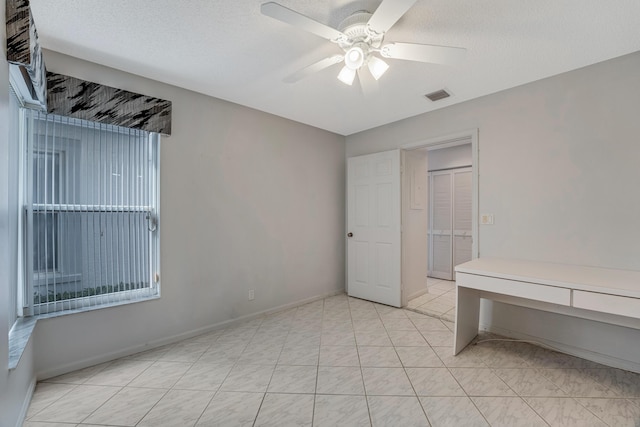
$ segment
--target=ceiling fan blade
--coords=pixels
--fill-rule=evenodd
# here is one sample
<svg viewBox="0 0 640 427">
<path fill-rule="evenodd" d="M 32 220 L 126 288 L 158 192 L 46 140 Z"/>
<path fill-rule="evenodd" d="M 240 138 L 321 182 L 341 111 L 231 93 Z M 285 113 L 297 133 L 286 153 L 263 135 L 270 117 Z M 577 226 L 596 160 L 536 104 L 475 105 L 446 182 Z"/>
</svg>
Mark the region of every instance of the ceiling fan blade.
<svg viewBox="0 0 640 427">
<path fill-rule="evenodd" d="M 378 83 L 368 71 L 365 71 L 365 67 L 361 67 L 357 72 L 359 82 L 362 93 L 365 97 L 369 97 L 373 95 L 377 92 L 378 88 Z"/>
<path fill-rule="evenodd" d="M 382 2 L 368 22 L 369 28 L 377 33 L 385 33 L 410 9 L 417 0 L 383 0 Z"/>
<path fill-rule="evenodd" d="M 293 83 L 298 81 L 310 75 L 320 71 L 331 66 L 339 63 L 343 61 L 344 57 L 343 55 L 336 55 L 326 58 L 308 66 L 288 76 L 284 80 L 284 82 L 289 83 Z"/>
<path fill-rule="evenodd" d="M 297 12 L 287 8 L 275 2 L 269 2 L 261 5 L 261 12 L 262 14 L 273 18 L 324 38 L 334 42 L 338 40 L 347 37 L 343 33 L 333 28 L 318 22 Z"/>
<path fill-rule="evenodd" d="M 381 56 L 388 58 L 439 64 L 454 65 L 463 60 L 466 54 L 466 49 L 461 48 L 422 44 L 404 43 L 390 43 L 382 47 L 380 52 Z"/>
</svg>

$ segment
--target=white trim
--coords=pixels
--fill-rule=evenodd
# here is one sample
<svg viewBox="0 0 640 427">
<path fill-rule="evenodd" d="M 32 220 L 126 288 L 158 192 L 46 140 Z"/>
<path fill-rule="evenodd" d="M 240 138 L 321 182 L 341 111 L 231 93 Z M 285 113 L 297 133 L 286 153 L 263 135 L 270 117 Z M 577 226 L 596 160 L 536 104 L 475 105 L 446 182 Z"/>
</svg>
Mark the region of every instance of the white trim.
<svg viewBox="0 0 640 427">
<path fill-rule="evenodd" d="M 123 357 L 129 356 L 134 354 L 177 342 L 211 332 L 216 330 L 228 328 L 258 318 L 310 303 L 319 300 L 336 295 L 343 294 L 344 290 L 339 290 L 308 298 L 291 303 L 285 304 L 269 309 L 199 328 L 149 342 L 128 347 L 108 353 L 104 353 L 98 356 L 87 358 L 45 370 L 36 373 L 36 378 L 40 381 L 77 370 Z"/>
<path fill-rule="evenodd" d="M 467 143 L 463 140 L 470 138 L 477 140 L 478 134 L 478 128 L 474 129 L 471 129 L 458 132 L 416 141 L 402 145 L 400 149 L 408 150 L 443 145 L 436 148 L 446 148 L 452 146 L 463 145 Z"/>
<path fill-rule="evenodd" d="M 162 269 L 161 258 L 161 203 L 160 199 L 161 193 L 160 189 L 161 181 L 161 151 L 162 135 L 158 133 L 152 132 L 149 136 L 151 144 L 154 148 L 153 153 L 154 156 L 152 165 L 150 169 L 156 168 L 150 171 L 155 179 L 150 179 L 150 183 L 152 187 L 151 192 L 155 208 L 155 213 L 156 226 L 155 231 L 151 233 L 150 238 L 152 239 L 150 247 L 152 250 L 150 254 L 152 258 L 150 271 L 151 277 L 150 283 L 152 288 L 155 288 L 157 296 L 161 296 Z"/>
<path fill-rule="evenodd" d="M 410 301 L 419 297 L 423 295 L 428 293 L 428 289 L 422 289 L 417 291 L 412 294 L 407 296 L 407 301 Z M 406 306 L 401 307 L 404 309 L 412 309 Z"/>
<path fill-rule="evenodd" d="M 37 382 L 35 376 L 31 380 L 26 394 L 19 414 L 17 420 L 16 427 L 20 427 L 24 425 L 28 411 L 35 389 Z"/>
<path fill-rule="evenodd" d="M 41 319 L 75 314 L 98 309 L 146 301 L 160 298 L 159 294 L 150 283 L 149 286 L 142 288 L 96 294 L 84 297 L 79 297 L 62 300 L 32 304 L 33 317 Z"/>
<path fill-rule="evenodd" d="M 10 86 L 14 91 L 22 107 L 42 111 L 46 110 L 46 105 L 43 105 L 38 99 L 31 96 L 31 92 L 28 87 L 28 84 L 25 80 L 20 69 L 21 65 L 13 63 L 8 63 L 9 67 Z"/>
<path fill-rule="evenodd" d="M 405 144 L 400 147 L 403 150 L 412 150 L 425 148 L 429 151 L 437 149 L 446 148 L 467 144 L 469 138 L 471 139 L 472 153 L 472 235 L 473 242 L 472 245 L 472 259 L 479 258 L 479 234 L 478 230 L 479 218 L 479 162 L 478 128 L 417 141 Z"/>
<path fill-rule="evenodd" d="M 640 363 L 635 362 L 622 359 L 608 355 L 595 352 L 589 350 L 536 336 L 530 335 L 516 331 L 486 324 L 480 324 L 479 330 L 493 333 L 515 339 L 526 340 L 538 342 L 552 348 L 556 349 L 561 352 L 608 366 L 630 371 L 640 373 Z"/>
</svg>

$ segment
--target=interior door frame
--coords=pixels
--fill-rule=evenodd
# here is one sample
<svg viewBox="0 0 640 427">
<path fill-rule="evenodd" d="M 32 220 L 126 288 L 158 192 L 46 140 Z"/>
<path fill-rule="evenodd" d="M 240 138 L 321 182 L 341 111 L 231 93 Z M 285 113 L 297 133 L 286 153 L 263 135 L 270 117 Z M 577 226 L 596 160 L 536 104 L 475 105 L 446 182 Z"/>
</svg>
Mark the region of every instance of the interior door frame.
<svg viewBox="0 0 640 427">
<path fill-rule="evenodd" d="M 407 151 L 427 148 L 428 151 L 445 148 L 468 144 L 471 138 L 472 162 L 471 166 L 472 173 L 472 259 L 479 258 L 479 205 L 478 201 L 479 187 L 479 181 L 478 160 L 479 156 L 478 145 L 478 128 L 426 139 L 417 141 L 403 145 L 400 148 Z"/>
</svg>

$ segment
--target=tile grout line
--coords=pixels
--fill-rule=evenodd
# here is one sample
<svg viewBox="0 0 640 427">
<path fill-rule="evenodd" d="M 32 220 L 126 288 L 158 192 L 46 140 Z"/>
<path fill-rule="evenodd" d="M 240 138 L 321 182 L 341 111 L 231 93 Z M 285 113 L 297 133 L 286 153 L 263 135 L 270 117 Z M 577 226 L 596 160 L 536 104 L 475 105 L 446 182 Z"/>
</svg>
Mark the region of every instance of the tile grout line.
<svg viewBox="0 0 640 427">
<path fill-rule="evenodd" d="M 354 339 L 356 346 L 356 350 L 358 357 L 359 366 L 361 377 L 365 403 L 367 408 L 367 412 L 370 426 L 372 426 L 373 422 L 371 412 L 371 408 L 369 404 L 369 401 L 366 386 L 364 380 L 364 374 L 362 369 L 362 365 L 360 357 L 360 352 L 357 338 L 355 335 L 355 326 L 353 323 L 353 318 L 351 314 L 351 305 L 349 299 L 348 301 L 349 309 L 349 313 L 351 320 L 352 327 L 354 331 Z M 375 310 L 379 320 L 382 321 L 378 312 L 374 305 L 374 310 Z"/>
<path fill-rule="evenodd" d="M 590 409 L 585 405 L 589 402 L 582 403 L 580 399 L 584 397 L 584 399 L 607 400 L 612 399 L 616 401 L 622 401 L 631 408 L 640 408 L 640 396 L 634 397 L 635 388 L 627 388 L 628 378 L 635 382 L 636 377 L 615 377 L 616 372 L 610 368 L 602 367 L 599 365 L 589 366 L 567 359 L 554 357 L 553 354 L 548 354 L 544 352 L 531 351 L 528 347 L 520 347 L 516 344 L 512 347 L 506 347 L 511 350 L 504 354 L 504 362 L 507 362 L 503 368 L 495 363 L 502 363 L 503 358 L 491 359 L 491 352 L 498 352 L 502 349 L 497 347 L 486 353 L 484 351 L 479 354 L 473 352 L 470 364 L 475 364 L 475 359 L 482 364 L 481 369 L 498 378 L 499 384 L 506 386 L 506 390 L 514 393 L 514 396 L 472 396 L 463 388 L 459 380 L 454 376 L 452 371 L 465 368 L 478 369 L 467 365 L 463 360 L 461 367 L 453 360 L 447 356 L 446 352 L 436 352 L 433 348 L 451 349 L 447 346 L 433 346 L 428 338 L 431 326 L 437 329 L 435 323 L 425 322 L 420 324 L 426 328 L 419 329 L 416 322 L 423 317 L 404 315 L 410 322 L 405 324 L 404 321 L 396 321 L 397 316 L 391 311 L 387 311 L 387 306 L 372 303 L 372 308 L 376 315 L 375 319 L 381 323 L 386 336 L 390 343 L 389 345 L 379 346 L 375 346 L 360 345 L 357 339 L 356 328 L 356 323 L 361 326 L 366 324 L 368 315 L 364 309 L 362 313 L 364 322 L 356 322 L 353 316 L 354 310 L 358 308 L 356 304 L 352 304 L 352 298 L 347 296 L 342 302 L 342 298 L 331 302 L 336 302 L 337 305 L 329 304 L 327 300 L 323 298 L 321 307 L 322 313 L 320 320 L 320 341 L 317 349 L 318 353 L 315 365 L 315 385 L 313 393 L 304 393 L 284 391 L 278 393 L 292 395 L 313 395 L 313 403 L 311 406 L 311 422 L 313 426 L 317 408 L 316 401 L 318 394 L 319 374 L 321 365 L 320 356 L 323 345 L 322 336 L 325 331 L 343 332 L 346 327 L 350 328 L 349 334 L 353 337 L 361 380 L 366 407 L 369 423 L 373 423 L 372 408 L 369 404 L 369 397 L 412 397 L 417 399 L 422 411 L 428 423 L 433 423 L 425 407 L 422 403 L 408 372 L 410 367 L 406 366 L 401 357 L 398 351 L 399 347 L 391 340 L 390 331 L 409 331 L 409 324 L 414 328 L 410 331 L 417 331 L 422 338 L 426 341 L 426 346 L 410 345 L 406 348 L 420 348 L 429 349 L 435 356 L 433 363 L 440 362 L 441 366 L 429 368 L 432 369 L 446 369 L 446 371 L 453 379 L 462 392 L 464 397 L 472 402 L 472 406 L 479 415 L 483 419 L 490 425 L 485 415 L 473 399 L 480 397 L 489 399 L 494 398 L 511 398 L 516 397 L 522 401 L 538 417 L 547 425 L 551 424 L 529 403 L 529 400 L 538 398 L 555 399 L 564 399 L 568 405 L 570 398 L 572 407 L 575 403 L 575 414 L 583 413 L 582 417 L 593 417 L 592 420 L 599 420 L 605 422 L 602 413 L 599 417 L 594 410 Z M 170 349 L 163 353 L 160 353 L 150 360 L 129 358 L 129 356 L 105 363 L 103 367 L 96 371 L 88 371 L 89 375 L 85 378 L 83 373 L 67 379 L 72 382 L 76 377 L 80 383 L 57 382 L 51 382 L 43 381 L 44 384 L 52 384 L 52 393 L 56 393 L 55 384 L 69 386 L 69 390 L 65 391 L 62 395 L 55 397 L 55 399 L 39 409 L 26 420 L 29 421 L 44 411 L 53 406 L 70 393 L 82 386 L 101 387 L 117 389 L 114 394 L 103 402 L 80 422 L 83 423 L 110 402 L 120 393 L 126 389 L 136 389 L 162 390 L 160 398 L 145 413 L 136 423 L 139 424 L 159 405 L 160 401 L 166 398 L 171 391 L 184 389 L 175 387 L 195 366 L 199 361 L 203 360 L 204 354 L 215 349 L 218 341 L 224 334 L 222 331 L 211 343 L 207 342 L 201 343 L 206 345 L 200 346 L 205 349 L 197 356 L 194 361 L 184 362 L 169 360 L 163 361 L 166 362 L 174 362 L 188 364 L 188 369 L 180 375 L 171 385 L 166 388 L 148 387 L 132 387 L 131 384 L 147 372 L 154 366 L 157 366 L 158 362 L 163 362 L 161 359 L 174 348 L 180 345 L 180 343 L 174 344 Z M 279 341 L 284 337 L 283 341 L 276 358 L 275 365 L 267 382 L 265 391 L 264 391 L 253 420 L 253 424 L 257 426 L 257 421 L 260 413 L 264 408 L 264 404 L 266 396 L 269 392 L 269 388 L 272 384 L 279 366 L 290 366 L 285 364 L 280 365 L 279 361 L 283 354 L 289 337 L 297 331 L 304 332 L 312 331 L 315 337 L 318 319 L 314 315 L 312 319 L 305 317 L 309 322 L 296 323 L 297 315 L 300 311 L 300 307 L 296 307 L 296 309 L 281 318 L 274 317 L 272 321 L 267 326 L 264 321 L 271 318 L 266 316 L 260 318 L 260 323 L 256 326 L 252 326 L 249 333 L 243 332 L 243 338 L 237 342 L 243 347 L 236 356 L 233 356 L 233 363 L 228 363 L 231 367 L 212 394 L 211 398 L 206 402 L 202 399 L 204 408 L 196 419 L 197 411 L 193 411 L 194 419 L 196 424 L 200 421 L 206 412 L 211 406 L 215 397 L 220 395 L 223 384 L 229 378 L 230 374 L 236 367 L 241 366 L 240 360 L 243 354 L 251 344 L 252 339 L 261 338 L 255 341 L 256 345 L 266 343 L 270 338 L 270 334 Z M 379 391 L 379 393 L 372 394 L 367 390 L 364 378 L 364 370 L 371 368 L 396 368 L 400 367 L 410 385 L 413 395 L 411 396 L 378 394 L 386 392 L 384 388 L 374 391 Z M 140 362 L 149 362 L 149 365 L 136 374 L 130 379 L 124 376 L 128 380 L 124 386 L 117 386 L 94 384 L 85 384 L 90 380 L 114 365 L 117 360 L 126 360 Z M 509 383 L 510 382 L 516 386 L 510 379 L 512 374 L 506 374 L 505 378 L 509 379 L 508 383 L 503 377 L 497 373 L 500 369 L 509 370 L 528 371 L 533 372 L 540 371 L 542 382 L 538 381 L 530 383 L 533 388 L 525 387 L 519 394 Z M 598 383 L 602 382 L 602 376 L 606 376 L 609 380 L 602 383 L 603 388 L 595 391 L 601 391 L 604 396 L 588 397 L 595 392 L 588 391 L 589 381 Z M 385 356 L 391 356 L 391 351 L 384 350 L 384 355 L 377 357 L 375 355 L 381 353 L 374 348 L 381 348 L 389 346 L 393 348 L 393 353 L 399 362 L 399 366 L 395 366 L 395 362 L 390 362 L 391 359 Z M 529 392 L 541 394 L 553 394 L 550 388 L 551 384 L 567 396 L 562 397 L 556 396 L 528 396 Z M 414 342 L 411 335 L 407 333 L 406 337 L 399 334 L 399 339 L 398 343 L 410 343 Z M 366 356 L 368 353 L 373 357 L 371 366 L 363 366 L 363 362 L 362 357 Z M 440 331 L 439 329 L 433 332 L 451 333 L 450 328 L 443 319 L 436 318 L 438 322 L 444 325 L 446 331 Z M 335 396 L 360 396 L 360 394 L 334 394 L 332 390 L 324 394 Z M 444 335 L 436 334 L 432 337 L 438 343 L 443 342 Z M 298 365 L 294 362 L 300 361 L 297 357 L 291 358 L 292 366 L 309 366 L 307 365 Z M 566 380 L 560 381 L 564 377 L 559 377 L 561 371 L 568 371 Z M 406 352 L 407 355 L 414 354 L 416 355 L 425 354 L 421 352 Z M 325 330 L 325 320 L 332 320 L 336 320 L 327 324 L 329 328 Z M 230 358 L 223 353 L 220 353 L 223 359 L 230 361 Z M 235 331 L 229 330 L 227 335 L 233 338 Z M 493 361 L 493 365 L 489 366 L 485 360 Z M 581 376 L 577 373 L 584 374 L 585 381 L 581 381 Z M 426 398 L 431 397 L 448 397 L 446 396 L 422 396 Z M 285 384 L 284 390 L 293 390 Z M 303 344 L 295 344 L 293 348 L 298 348 Z M 454 366 L 448 366 L 445 360 L 449 361 Z M 210 360 L 217 360 L 217 355 L 214 355 Z M 107 383 L 110 373 L 105 373 Z M 336 311 L 326 311 L 326 308 L 332 308 Z M 193 353 L 185 353 L 181 355 L 185 357 Z M 548 387 L 540 389 L 540 387 L 544 384 Z M 606 396 L 610 391 L 614 396 Z M 115 368 L 113 373 L 117 375 L 118 371 Z M 512 366 L 511 361 L 519 363 Z M 578 390 L 575 392 L 569 392 L 565 390 Z M 407 312 L 416 312 L 407 308 Z M 347 310 L 349 317 L 347 322 L 346 314 Z M 336 316 L 335 318 L 330 317 L 335 312 Z M 434 319 L 433 317 L 425 316 L 424 318 Z M 372 348 L 367 348 L 367 352 L 363 352 L 367 346 Z M 184 390 L 199 391 L 194 389 L 186 389 Z M 384 318 L 388 318 L 389 321 L 385 322 Z M 180 354 L 176 353 L 178 358 L 181 357 Z M 330 366 L 333 367 L 339 367 L 343 365 Z M 543 410 L 548 411 L 546 405 Z M 555 408 L 552 404 L 549 409 Z M 308 341 L 300 341 L 304 344 Z M 610 372 L 603 372 L 606 370 L 610 370 Z M 346 307 L 343 306 L 346 300 Z M 598 403 L 599 406 L 605 403 Z M 304 316 L 309 316 L 306 312 Z M 518 365 L 522 361 L 522 366 Z M 313 369 L 309 369 L 310 374 Z M 486 384 L 491 384 L 492 380 Z M 374 333 L 372 332 L 362 332 L 365 333 Z M 270 356 L 267 355 L 266 361 Z M 60 390 L 65 389 L 61 386 Z M 145 366 L 143 363 L 139 366 Z M 208 393 L 212 390 L 206 390 Z M 481 394 L 487 394 L 482 391 Z M 258 396 L 255 396 L 257 402 Z M 609 414 L 606 411 L 604 415 Z M 550 382 L 545 384 L 544 381 Z M 307 401 L 308 397 L 303 400 Z M 308 337 L 300 337 L 305 339 Z M 556 378 L 555 382 L 552 378 Z M 244 328 L 239 329 L 244 331 Z M 216 362 L 211 363 L 220 364 Z M 587 396 L 581 396 L 583 394 Z"/>
<path fill-rule="evenodd" d="M 237 359 L 236 359 L 213 395 L 198 417 L 193 425 L 196 426 L 211 404 L 215 398 L 221 391 L 222 386 L 233 370 L 235 366 L 237 366 L 240 357 L 239 355 Z M 249 340 L 256 334 L 258 329 L 263 322 L 264 318 L 260 316 L 260 322 Z M 220 337 L 224 335 L 224 329 L 216 339 L 210 348 L 217 342 Z M 245 348 L 246 349 L 248 342 L 240 353 L 240 356 Z M 197 359 L 200 360 L 204 354 L 204 353 Z"/>
</svg>

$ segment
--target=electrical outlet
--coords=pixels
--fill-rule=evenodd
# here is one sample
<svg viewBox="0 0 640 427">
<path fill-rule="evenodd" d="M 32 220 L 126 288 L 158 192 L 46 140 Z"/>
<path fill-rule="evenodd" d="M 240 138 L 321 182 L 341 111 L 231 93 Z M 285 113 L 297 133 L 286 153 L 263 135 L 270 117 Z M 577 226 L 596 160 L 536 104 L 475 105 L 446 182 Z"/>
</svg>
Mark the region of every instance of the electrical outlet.
<svg viewBox="0 0 640 427">
<path fill-rule="evenodd" d="M 253 290 L 249 290 L 248 295 L 248 299 L 250 300 L 254 300 L 255 296 L 254 294 L 254 290 L 252 289 Z"/>
<path fill-rule="evenodd" d="M 494 223 L 494 215 L 492 214 L 482 214 L 480 219 L 480 223 L 483 225 L 493 225 Z"/>
</svg>

